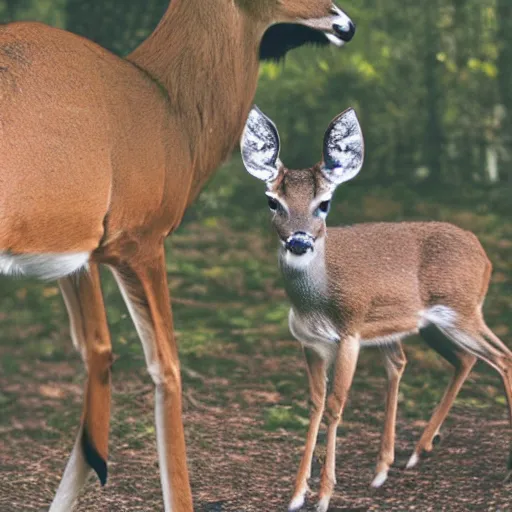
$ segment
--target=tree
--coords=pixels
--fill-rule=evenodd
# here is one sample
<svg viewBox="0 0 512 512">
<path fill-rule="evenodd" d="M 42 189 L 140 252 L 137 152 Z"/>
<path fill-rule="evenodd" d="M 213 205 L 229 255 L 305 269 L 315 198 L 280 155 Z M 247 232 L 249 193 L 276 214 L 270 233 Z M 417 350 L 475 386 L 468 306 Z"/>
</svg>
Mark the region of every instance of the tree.
<svg viewBox="0 0 512 512">
<path fill-rule="evenodd" d="M 69 30 L 87 37 L 107 48 L 119 54 L 127 54 L 152 31 L 162 16 L 169 3 L 169 0 L 107 0 L 103 1 L 91 0 L 67 0 L 67 25 Z"/>
<path fill-rule="evenodd" d="M 497 14 L 499 50 L 498 55 L 498 82 L 501 102 L 505 110 L 505 115 L 502 126 L 503 140 L 503 144 L 505 151 L 504 160 L 507 164 L 505 169 L 502 169 L 502 179 L 507 181 L 512 185 L 512 171 L 511 167 L 512 155 L 512 3 L 508 0 L 498 0 Z"/>
</svg>

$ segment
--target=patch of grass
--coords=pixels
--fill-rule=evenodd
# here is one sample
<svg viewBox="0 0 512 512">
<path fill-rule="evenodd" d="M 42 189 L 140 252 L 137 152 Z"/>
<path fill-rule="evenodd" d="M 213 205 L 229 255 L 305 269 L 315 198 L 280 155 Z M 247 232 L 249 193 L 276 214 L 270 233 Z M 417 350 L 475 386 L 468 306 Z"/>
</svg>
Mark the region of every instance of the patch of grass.
<svg viewBox="0 0 512 512">
<path fill-rule="evenodd" d="M 295 430 L 304 430 L 307 426 L 309 421 L 307 417 L 300 416 L 294 411 L 292 407 L 282 406 L 276 406 L 266 410 L 264 416 L 264 428 L 271 431 L 276 431 L 280 429 Z"/>
</svg>

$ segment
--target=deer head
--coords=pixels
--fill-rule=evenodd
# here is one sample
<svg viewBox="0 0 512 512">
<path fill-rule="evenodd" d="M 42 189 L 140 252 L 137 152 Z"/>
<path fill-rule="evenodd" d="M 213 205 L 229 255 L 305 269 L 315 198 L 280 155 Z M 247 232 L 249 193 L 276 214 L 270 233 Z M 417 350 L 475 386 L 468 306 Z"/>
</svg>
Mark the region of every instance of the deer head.
<svg viewBox="0 0 512 512">
<path fill-rule="evenodd" d="M 355 25 L 349 17 L 330 0 L 235 0 L 239 7 L 250 14 L 252 18 L 263 22 L 267 29 L 261 43 L 260 50 L 260 58 L 264 60 L 279 60 L 290 50 L 308 43 L 322 45 L 331 43 L 340 46 L 352 39 L 355 33 Z"/>
<path fill-rule="evenodd" d="M 362 168 L 364 156 L 364 143 L 361 128 L 354 110 L 350 109 L 342 113 L 331 122 L 324 136 L 323 161 L 309 169 L 295 170 L 288 170 L 279 159 L 280 144 L 278 132 L 274 123 L 254 106 L 251 111 L 242 136 L 241 147 L 244 164 L 250 174 L 266 182 L 268 203 L 272 216 L 272 222 L 288 258 L 302 258 L 305 254 L 314 255 L 316 246 L 323 241 L 326 231 L 326 221 L 334 191 L 342 183 L 355 177 Z"/>
</svg>

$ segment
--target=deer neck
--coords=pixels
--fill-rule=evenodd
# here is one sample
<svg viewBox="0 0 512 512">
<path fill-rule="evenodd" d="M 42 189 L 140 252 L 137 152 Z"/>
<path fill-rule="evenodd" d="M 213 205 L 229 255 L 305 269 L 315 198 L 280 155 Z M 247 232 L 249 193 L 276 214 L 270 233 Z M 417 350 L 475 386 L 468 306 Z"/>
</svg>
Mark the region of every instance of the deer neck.
<svg viewBox="0 0 512 512">
<path fill-rule="evenodd" d="M 138 47 L 127 59 L 144 70 L 167 91 L 171 118 L 188 137 L 193 170 L 192 188 L 190 195 L 192 200 L 213 171 L 229 156 L 240 136 L 255 94 L 259 68 L 259 46 L 265 27 L 254 23 L 230 2 L 206 2 L 198 0 L 172 0 L 167 12 L 151 36 Z"/>
<path fill-rule="evenodd" d="M 294 308 L 299 313 L 307 313 L 325 309 L 328 302 L 328 283 L 325 256 L 325 237 L 317 241 L 314 253 L 308 253 L 302 256 L 292 256 L 282 245 L 279 251 L 279 264 L 283 276 L 285 289 Z"/>
</svg>

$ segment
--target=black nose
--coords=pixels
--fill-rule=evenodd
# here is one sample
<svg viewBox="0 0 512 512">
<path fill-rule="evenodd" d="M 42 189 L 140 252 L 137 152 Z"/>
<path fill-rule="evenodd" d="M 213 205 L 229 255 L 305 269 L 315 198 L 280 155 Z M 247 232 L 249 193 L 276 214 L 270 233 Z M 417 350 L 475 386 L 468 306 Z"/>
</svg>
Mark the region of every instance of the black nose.
<svg viewBox="0 0 512 512">
<path fill-rule="evenodd" d="M 301 255 L 305 254 L 309 250 L 313 250 L 313 246 L 314 240 L 311 236 L 306 233 L 302 232 L 298 232 L 291 236 L 290 236 L 286 242 L 286 249 L 292 253 L 296 255 Z"/>
<path fill-rule="evenodd" d="M 348 26 L 343 26 L 336 24 L 333 25 L 333 30 L 338 37 L 344 41 L 348 42 L 352 40 L 356 32 L 356 28 L 355 24 L 350 20 Z"/>
</svg>

